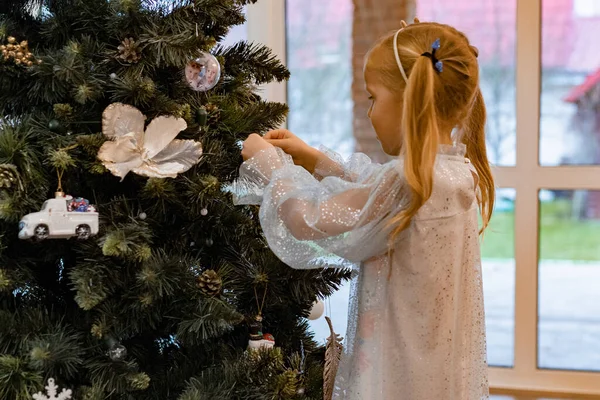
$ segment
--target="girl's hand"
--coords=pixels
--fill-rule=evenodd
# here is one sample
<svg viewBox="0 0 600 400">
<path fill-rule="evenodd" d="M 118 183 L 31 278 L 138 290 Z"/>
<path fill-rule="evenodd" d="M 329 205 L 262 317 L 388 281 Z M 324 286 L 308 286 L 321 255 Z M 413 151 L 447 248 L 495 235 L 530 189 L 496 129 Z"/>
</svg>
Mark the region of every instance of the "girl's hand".
<svg viewBox="0 0 600 400">
<path fill-rule="evenodd" d="M 265 136 L 264 139 L 269 143 L 280 148 L 285 152 L 291 156 L 295 164 L 303 167 L 310 172 L 313 173 L 320 154 L 320 152 L 307 144 L 291 132 L 284 129 L 279 129 L 268 132 Z"/>
<path fill-rule="evenodd" d="M 253 157 L 258 153 L 263 150 L 273 147 L 272 145 L 263 139 L 264 138 L 257 134 L 251 134 L 243 143 L 242 156 L 245 161 Z"/>
</svg>

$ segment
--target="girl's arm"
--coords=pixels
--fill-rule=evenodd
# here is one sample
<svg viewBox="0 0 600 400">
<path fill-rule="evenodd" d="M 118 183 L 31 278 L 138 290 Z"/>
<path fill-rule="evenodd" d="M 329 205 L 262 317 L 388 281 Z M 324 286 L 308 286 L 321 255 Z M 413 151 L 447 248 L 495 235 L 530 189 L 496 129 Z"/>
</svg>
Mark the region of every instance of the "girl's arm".
<svg viewBox="0 0 600 400">
<path fill-rule="evenodd" d="M 264 233 L 271 248 L 285 263 L 295 268 L 315 268 L 361 262 L 375 256 L 387 252 L 391 218 L 403 209 L 406 202 L 404 186 L 396 163 L 385 164 L 369 175 L 358 175 L 351 181 L 332 176 L 319 181 L 305 169 L 294 164 L 291 157 L 278 148 L 269 148 L 261 151 L 242 165 L 239 179 L 233 186 L 234 197 L 237 204 L 261 204 L 260 218 Z"/>
<path fill-rule="evenodd" d="M 368 156 L 359 153 L 355 154 L 346 161 L 337 153 L 327 148 L 323 147 L 319 150 L 312 147 L 307 144 L 291 132 L 284 129 L 278 129 L 267 133 L 264 138 L 271 144 L 278 147 L 291 156 L 295 164 L 303 167 L 320 180 L 325 177 L 331 176 L 335 176 L 345 180 L 355 182 L 363 175 L 372 173 L 374 169 L 379 168 L 380 165 L 372 162 Z"/>
<path fill-rule="evenodd" d="M 316 159 L 313 173 L 318 180 L 330 176 L 335 176 L 347 181 L 356 182 L 366 178 L 376 172 L 383 165 L 374 162 L 366 155 L 362 153 L 356 153 L 346 160 L 343 159 L 341 155 L 332 150 L 322 146 L 319 151 L 319 155 Z"/>
</svg>

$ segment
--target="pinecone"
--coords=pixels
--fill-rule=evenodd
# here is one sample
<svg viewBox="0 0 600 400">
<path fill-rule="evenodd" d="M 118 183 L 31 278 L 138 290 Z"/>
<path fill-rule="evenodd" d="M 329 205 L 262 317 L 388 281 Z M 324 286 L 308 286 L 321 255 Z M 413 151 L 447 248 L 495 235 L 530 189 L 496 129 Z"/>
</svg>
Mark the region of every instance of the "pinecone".
<svg viewBox="0 0 600 400">
<path fill-rule="evenodd" d="M 221 292 L 222 286 L 222 280 L 216 271 L 212 270 L 206 270 L 202 274 L 198 279 L 198 285 L 204 295 L 208 296 L 213 297 L 217 295 Z"/>
<path fill-rule="evenodd" d="M 205 104 L 205 108 L 208 114 L 208 124 L 211 125 L 216 125 L 220 117 L 220 109 L 215 105 L 211 103 Z"/>
<path fill-rule="evenodd" d="M 138 62 L 141 58 L 141 54 L 140 54 L 138 46 L 135 42 L 133 38 L 126 38 L 118 47 L 119 53 L 119 57 L 123 60 L 129 63 L 134 63 Z"/>
<path fill-rule="evenodd" d="M 9 189 L 18 184 L 18 174 L 16 166 L 9 164 L 0 164 L 0 189 Z"/>
</svg>

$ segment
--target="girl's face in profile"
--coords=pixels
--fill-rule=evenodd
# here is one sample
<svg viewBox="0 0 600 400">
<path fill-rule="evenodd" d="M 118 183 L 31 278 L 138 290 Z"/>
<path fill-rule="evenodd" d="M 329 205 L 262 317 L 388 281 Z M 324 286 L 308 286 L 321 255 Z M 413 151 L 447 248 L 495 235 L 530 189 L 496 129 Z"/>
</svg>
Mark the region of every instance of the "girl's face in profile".
<svg viewBox="0 0 600 400">
<path fill-rule="evenodd" d="M 393 93 L 384 86 L 376 76 L 377 72 L 369 69 L 365 68 L 364 75 L 366 83 L 366 88 L 372 102 L 368 112 L 369 117 L 384 151 L 388 155 L 396 156 L 400 154 L 402 141 L 401 128 L 403 102 L 398 100 L 398 96 Z"/>
</svg>

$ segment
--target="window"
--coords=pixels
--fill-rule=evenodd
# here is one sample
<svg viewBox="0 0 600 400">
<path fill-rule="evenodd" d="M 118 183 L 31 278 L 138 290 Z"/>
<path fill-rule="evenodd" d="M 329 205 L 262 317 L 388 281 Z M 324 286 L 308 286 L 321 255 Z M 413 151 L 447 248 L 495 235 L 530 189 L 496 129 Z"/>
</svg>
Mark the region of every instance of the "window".
<svg viewBox="0 0 600 400">
<path fill-rule="evenodd" d="M 325 2 L 317 0 L 286 0 L 287 64 L 291 72 L 291 78 L 288 84 L 288 102 L 290 109 L 288 128 L 312 146 L 323 144 L 345 155 L 350 155 L 354 149 L 354 139 L 352 131 L 352 99 L 351 95 L 352 73 L 351 62 L 352 0 L 333 0 Z"/>
<path fill-rule="evenodd" d="M 538 346 L 537 363 L 539 368 L 550 369 L 600 371 L 600 315 L 598 286 L 592 282 L 600 282 L 600 190 L 599 174 L 589 181 L 598 185 L 591 190 L 576 186 L 565 190 L 541 190 L 539 195 L 538 328 Z M 540 118 L 539 163 L 544 166 L 600 165 L 600 55 L 589 49 L 589 39 L 600 35 L 599 21 L 580 17 L 600 16 L 600 1 L 575 1 L 573 11 L 562 12 L 558 6 L 560 2 L 543 0 L 542 5 L 541 114 Z M 558 178 L 549 184 L 565 183 Z"/>
<path fill-rule="evenodd" d="M 600 278 L 600 191 L 575 190 L 540 191 L 539 246 L 540 250 L 539 273 L 539 334 L 538 363 L 539 368 L 575 370 L 600 371 L 600 292 L 598 285 Z"/>
<path fill-rule="evenodd" d="M 417 14 L 422 21 L 436 21 L 454 26 L 466 34 L 472 44 L 479 49 L 480 83 L 487 110 L 486 140 L 489 160 L 494 164 L 501 166 L 513 166 L 516 162 L 516 89 L 515 83 L 516 19 L 516 1 L 493 0 L 484 2 L 460 2 L 463 6 L 457 6 L 456 2 L 442 2 L 435 0 L 418 0 L 417 5 Z M 515 189 L 498 189 L 495 212 L 482 245 L 482 261 L 489 365 L 512 367 L 514 360 L 514 308 L 515 278 L 514 241 Z"/>
<path fill-rule="evenodd" d="M 589 50 L 590 39 L 600 35 L 600 26 L 596 20 L 580 20 L 577 15 L 577 6 L 574 12 L 563 12 L 556 2 L 543 1 L 542 6 L 542 75 L 540 145 L 540 164 L 545 166 L 568 165 L 581 165 L 600 164 L 600 121 L 598 114 L 600 87 L 600 53 Z M 600 1 L 593 1 L 594 6 L 589 5 L 588 9 L 596 7 L 600 12 Z"/>
<path fill-rule="evenodd" d="M 247 28 L 247 22 L 241 25 L 233 26 L 230 30 L 227 35 L 221 43 L 225 46 L 230 46 L 247 39 L 248 35 Z"/>
</svg>

